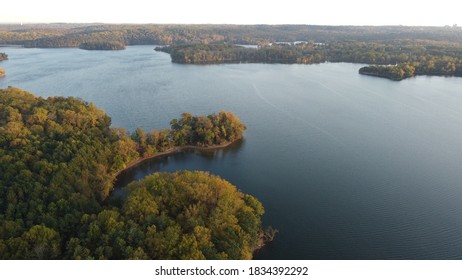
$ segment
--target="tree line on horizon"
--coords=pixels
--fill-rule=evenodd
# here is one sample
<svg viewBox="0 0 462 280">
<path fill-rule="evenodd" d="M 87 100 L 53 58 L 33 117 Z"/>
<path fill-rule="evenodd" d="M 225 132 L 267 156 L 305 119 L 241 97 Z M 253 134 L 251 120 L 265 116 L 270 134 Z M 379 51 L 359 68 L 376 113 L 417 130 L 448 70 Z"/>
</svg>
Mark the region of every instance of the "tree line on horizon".
<svg viewBox="0 0 462 280">
<path fill-rule="evenodd" d="M 0 25 L 0 44 L 11 44 L 22 45 L 26 47 L 78 47 L 83 43 L 106 42 L 117 42 L 126 45 L 160 45 L 183 44 L 208 44 L 217 43 L 240 44 L 262 44 L 278 42 L 288 42 L 303 41 L 323 43 L 344 41 L 369 42 L 390 42 L 404 40 L 427 40 L 445 42 L 462 43 L 462 32 L 460 28 L 448 27 L 378 26 L 327 26 L 305 25 L 184 25 L 165 24 L 161 25 L 157 24 L 68 24 L 29 24 L 24 26 L 18 25 Z"/>
</svg>

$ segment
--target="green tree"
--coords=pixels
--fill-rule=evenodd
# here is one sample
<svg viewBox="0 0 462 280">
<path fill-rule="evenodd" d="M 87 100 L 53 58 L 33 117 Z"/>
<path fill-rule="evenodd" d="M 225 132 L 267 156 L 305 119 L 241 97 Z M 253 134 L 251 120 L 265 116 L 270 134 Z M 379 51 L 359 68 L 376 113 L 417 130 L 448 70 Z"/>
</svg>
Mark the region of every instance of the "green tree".
<svg viewBox="0 0 462 280">
<path fill-rule="evenodd" d="M 22 238 L 27 244 L 26 254 L 25 258 L 32 259 L 56 259 L 60 254 L 60 242 L 61 242 L 59 234 L 54 230 L 40 225 L 36 225 L 31 228 L 27 232 L 23 234 Z"/>
<path fill-rule="evenodd" d="M 154 198 L 150 192 L 145 188 L 142 187 L 137 189 L 130 193 L 125 202 L 123 208 L 123 212 L 125 216 L 141 224 L 145 222 L 149 217 L 153 217 L 158 214 L 158 207 L 156 202 Z"/>
</svg>

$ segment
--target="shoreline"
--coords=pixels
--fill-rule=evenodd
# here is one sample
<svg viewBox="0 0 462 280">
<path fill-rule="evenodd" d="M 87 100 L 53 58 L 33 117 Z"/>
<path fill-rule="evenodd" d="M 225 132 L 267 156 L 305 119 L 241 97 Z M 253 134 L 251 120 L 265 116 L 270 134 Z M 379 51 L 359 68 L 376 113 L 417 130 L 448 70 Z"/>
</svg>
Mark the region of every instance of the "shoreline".
<svg viewBox="0 0 462 280">
<path fill-rule="evenodd" d="M 242 139 L 242 137 L 231 142 L 223 143 L 225 144 L 206 146 L 198 146 L 192 145 L 178 146 L 174 147 L 162 152 L 157 153 L 149 156 L 143 157 L 128 163 L 123 169 L 114 174 L 114 179 L 115 179 L 121 174 L 127 170 L 130 169 L 147 160 L 172 154 L 183 150 L 187 150 L 191 149 L 195 150 L 204 151 L 216 150 L 225 148 L 233 144 Z"/>
</svg>

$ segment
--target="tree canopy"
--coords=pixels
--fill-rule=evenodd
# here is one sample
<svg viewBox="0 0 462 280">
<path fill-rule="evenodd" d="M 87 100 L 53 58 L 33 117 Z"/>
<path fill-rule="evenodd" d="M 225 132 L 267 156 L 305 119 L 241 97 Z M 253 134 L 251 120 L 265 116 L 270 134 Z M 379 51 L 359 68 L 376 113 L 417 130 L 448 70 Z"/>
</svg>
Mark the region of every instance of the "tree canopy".
<svg viewBox="0 0 462 280">
<path fill-rule="evenodd" d="M 224 112 L 207 116 L 196 116 L 186 113 L 179 120 L 172 120 L 172 129 L 146 133 L 139 128 L 130 136 L 124 129 L 110 128 L 111 120 L 104 112 L 93 105 L 76 98 L 51 97 L 44 99 L 15 88 L 0 90 L 0 259 L 57 259 L 198 258 L 250 258 L 261 228 L 260 218 L 263 209 L 257 200 L 239 192 L 229 183 L 209 174 L 181 172 L 173 174 L 159 174 L 132 185 L 130 193 L 122 205 L 109 205 L 106 199 L 112 190 L 115 174 L 131 162 L 143 156 L 161 151 L 178 144 L 193 145 L 209 145 L 220 144 L 241 137 L 244 127 L 233 114 Z M 219 226 L 219 222 L 226 224 L 226 229 Z"/>
<path fill-rule="evenodd" d="M 175 173 L 157 173 L 142 180 L 129 185 L 130 192 L 123 206 L 123 218 L 129 221 L 135 221 L 143 225 L 145 240 L 138 240 L 140 246 L 149 258 L 189 259 L 252 259 L 252 253 L 259 243 L 261 228 L 260 216 L 265 212 L 260 202 L 250 195 L 245 195 L 238 191 L 235 186 L 224 180 L 205 172 L 180 171 Z"/>
</svg>

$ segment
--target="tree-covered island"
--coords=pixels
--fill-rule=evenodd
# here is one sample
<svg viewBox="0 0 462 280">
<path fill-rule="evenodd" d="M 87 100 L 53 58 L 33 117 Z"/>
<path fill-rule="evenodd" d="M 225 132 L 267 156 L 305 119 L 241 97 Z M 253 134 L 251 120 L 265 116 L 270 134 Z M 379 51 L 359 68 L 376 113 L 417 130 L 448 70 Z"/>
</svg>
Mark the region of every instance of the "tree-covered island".
<svg viewBox="0 0 462 280">
<path fill-rule="evenodd" d="M 360 74 L 382 77 L 398 81 L 418 75 L 447 76 L 451 76 L 462 77 L 462 57 L 442 55 L 439 56 L 434 55 L 415 57 L 412 61 L 401 63 L 394 65 L 370 65 L 359 69 Z"/>
<path fill-rule="evenodd" d="M 196 116 L 186 113 L 171 122 L 171 129 L 157 130 L 149 132 L 139 129 L 130 135 L 124 129 L 110 128 L 111 120 L 104 112 L 93 105 L 72 97 L 50 97 L 45 99 L 14 88 L 0 90 L 0 259 L 252 259 L 252 254 L 274 231 L 264 232 L 260 223 L 264 211 L 260 202 L 252 196 L 243 194 L 227 181 L 205 172 L 183 172 L 154 174 L 141 181 L 132 183 L 128 188 L 128 196 L 120 203 L 110 203 L 106 198 L 111 194 L 115 174 L 134 161 L 181 145 L 204 146 L 210 147 L 228 143 L 242 137 L 245 127 L 233 113 L 223 112 L 206 116 Z"/>
</svg>

